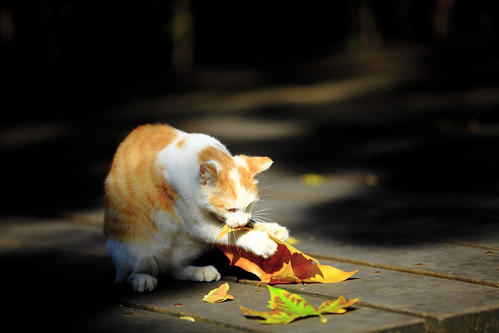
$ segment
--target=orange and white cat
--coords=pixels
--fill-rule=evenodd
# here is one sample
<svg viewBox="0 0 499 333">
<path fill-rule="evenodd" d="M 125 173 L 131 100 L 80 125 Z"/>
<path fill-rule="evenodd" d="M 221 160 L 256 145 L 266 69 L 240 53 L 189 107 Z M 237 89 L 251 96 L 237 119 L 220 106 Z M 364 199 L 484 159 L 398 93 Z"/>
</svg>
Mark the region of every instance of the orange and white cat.
<svg viewBox="0 0 499 333">
<path fill-rule="evenodd" d="M 272 160 L 267 157 L 232 156 L 223 144 L 214 138 L 204 134 L 190 134 L 166 125 L 143 125 L 131 132 L 118 148 L 105 183 L 105 210 L 104 233 L 107 240 L 106 245 L 116 269 L 116 281 L 120 282 L 126 279 L 136 292 L 152 291 L 157 285 L 157 275 L 161 272 L 167 272 L 179 279 L 202 281 L 219 280 L 221 276 L 214 266 L 195 267 L 188 264 L 213 243 L 236 245 L 263 257 L 268 257 L 276 251 L 278 245 L 268 237 L 268 233 L 281 240 L 287 240 L 289 230 L 275 223 L 255 223 L 252 230 L 240 233 L 237 239 L 227 234 L 217 241 L 223 222 L 231 227 L 244 226 L 250 221 L 253 205 L 258 200 L 257 183 L 253 176 L 271 167 Z"/>
</svg>

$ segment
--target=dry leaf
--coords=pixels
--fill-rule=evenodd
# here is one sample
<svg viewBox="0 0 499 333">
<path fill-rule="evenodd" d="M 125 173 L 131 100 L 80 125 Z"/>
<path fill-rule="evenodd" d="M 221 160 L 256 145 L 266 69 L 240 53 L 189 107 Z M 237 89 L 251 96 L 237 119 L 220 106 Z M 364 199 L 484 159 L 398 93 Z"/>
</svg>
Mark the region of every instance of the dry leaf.
<svg viewBox="0 0 499 333">
<path fill-rule="evenodd" d="M 223 284 L 219 286 L 219 287 L 212 290 L 206 295 L 204 296 L 202 300 L 209 303 L 218 303 L 223 302 L 227 300 L 234 300 L 233 296 L 228 294 L 229 287 L 228 283 L 223 283 Z"/>
<path fill-rule="evenodd" d="M 301 180 L 304 185 L 311 187 L 318 187 L 324 185 L 326 181 L 326 179 L 323 175 L 310 173 L 309 174 L 305 174 L 301 176 Z"/>
<path fill-rule="evenodd" d="M 195 322 L 195 319 L 193 317 L 187 316 L 182 316 L 178 318 L 184 320 L 188 321 Z"/>
<path fill-rule="evenodd" d="M 376 175 L 373 174 L 369 174 L 365 176 L 364 181 L 366 185 L 371 186 L 376 186 L 378 182 L 378 179 Z"/>
<path fill-rule="evenodd" d="M 289 244 L 271 237 L 278 245 L 276 253 L 266 259 L 243 249 L 230 245 L 224 245 L 218 244 L 218 246 L 230 260 L 230 264 L 237 266 L 259 277 L 261 282 L 270 284 L 287 283 L 301 283 L 308 282 L 330 283 L 343 281 L 355 274 L 358 270 L 350 272 L 345 272 L 331 266 L 326 265 L 322 265 L 315 259 L 298 250 Z"/>
<path fill-rule="evenodd" d="M 347 311 L 345 309 L 351 306 L 359 300 L 357 298 L 349 301 L 341 296 L 335 300 L 326 301 L 317 309 L 313 306 L 304 298 L 298 295 L 269 285 L 270 298 L 268 307 L 272 311 L 254 311 L 240 305 L 243 315 L 250 317 L 259 317 L 264 319 L 261 322 L 268 324 L 287 324 L 298 318 L 312 316 L 319 316 L 322 323 L 327 323 L 327 319 L 322 315 L 327 314 L 341 314 Z"/>
<path fill-rule="evenodd" d="M 230 227 L 226 224 L 224 224 L 220 233 L 217 237 L 217 240 L 219 240 L 226 234 L 230 232 L 236 231 L 239 230 L 248 230 L 251 228 L 244 227 L 232 228 Z"/>
</svg>

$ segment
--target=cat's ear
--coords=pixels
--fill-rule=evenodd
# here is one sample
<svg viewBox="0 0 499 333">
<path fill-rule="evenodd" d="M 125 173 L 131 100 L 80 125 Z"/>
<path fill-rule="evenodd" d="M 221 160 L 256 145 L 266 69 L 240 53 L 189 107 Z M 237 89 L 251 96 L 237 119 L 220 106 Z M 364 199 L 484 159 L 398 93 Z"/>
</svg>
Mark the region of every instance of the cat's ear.
<svg viewBox="0 0 499 333">
<path fill-rule="evenodd" d="M 248 169 L 251 175 L 253 175 L 257 174 L 266 170 L 272 165 L 273 161 L 268 157 L 256 157 L 242 156 L 245 160 L 248 167 Z"/>
<path fill-rule="evenodd" d="M 199 173 L 199 177 L 201 185 L 213 184 L 216 182 L 217 178 L 219 172 L 221 167 L 220 167 L 219 163 L 213 160 L 212 160 L 205 162 L 200 165 Z"/>
</svg>

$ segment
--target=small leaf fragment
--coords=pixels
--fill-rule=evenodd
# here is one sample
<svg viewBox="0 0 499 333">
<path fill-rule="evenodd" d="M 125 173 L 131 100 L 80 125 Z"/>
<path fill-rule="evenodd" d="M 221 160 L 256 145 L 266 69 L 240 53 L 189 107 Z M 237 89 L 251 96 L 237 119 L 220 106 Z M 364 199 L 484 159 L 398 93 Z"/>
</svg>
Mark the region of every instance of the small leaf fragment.
<svg viewBox="0 0 499 333">
<path fill-rule="evenodd" d="M 188 321 L 195 322 L 195 319 L 193 317 L 187 316 L 182 316 L 178 318 L 184 320 Z"/>
<path fill-rule="evenodd" d="M 359 300 L 357 298 L 350 300 L 346 300 L 342 295 L 338 298 L 339 299 L 326 301 L 321 304 L 317 311 L 322 314 L 341 314 L 345 312 L 346 312 L 346 308 L 350 307 Z"/>
<path fill-rule="evenodd" d="M 289 236 L 287 240 L 287 243 L 292 245 L 296 245 L 297 244 L 301 242 L 296 238 L 292 236 Z"/>
<path fill-rule="evenodd" d="M 227 300 L 234 300 L 233 296 L 228 294 L 229 287 L 228 283 L 223 283 L 223 284 L 219 286 L 219 287 L 212 290 L 206 295 L 204 296 L 202 300 L 208 303 L 218 303 L 223 302 Z"/>
<path fill-rule="evenodd" d="M 311 173 L 309 173 L 301 176 L 301 180 L 304 185 L 311 187 L 317 187 L 321 186 L 326 182 L 326 178 L 323 175 Z"/>
</svg>

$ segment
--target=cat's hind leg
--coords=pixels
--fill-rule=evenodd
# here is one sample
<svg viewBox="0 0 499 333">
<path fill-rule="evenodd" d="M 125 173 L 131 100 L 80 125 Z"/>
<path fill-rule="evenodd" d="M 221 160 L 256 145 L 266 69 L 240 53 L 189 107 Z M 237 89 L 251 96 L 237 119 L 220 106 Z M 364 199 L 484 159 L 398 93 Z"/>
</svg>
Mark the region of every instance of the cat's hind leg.
<svg viewBox="0 0 499 333">
<path fill-rule="evenodd" d="M 142 292 L 147 291 L 151 291 L 155 289 L 157 285 L 157 278 L 149 274 L 145 273 L 133 273 L 127 279 L 134 291 Z"/>
<path fill-rule="evenodd" d="M 213 281 L 217 281 L 221 279 L 221 275 L 215 267 L 211 265 L 199 267 L 200 266 L 189 266 L 191 265 L 180 268 L 176 268 L 174 272 L 174 277 L 180 280 L 201 281 L 208 282 Z"/>
<path fill-rule="evenodd" d="M 152 250 L 143 244 L 139 243 L 122 242 L 111 240 L 107 240 L 106 246 L 113 262 L 116 268 L 116 282 L 128 281 L 132 287 L 134 291 L 142 292 L 147 291 L 151 291 L 155 289 L 157 285 L 157 277 L 159 270 L 156 259 L 152 255 Z"/>
<path fill-rule="evenodd" d="M 185 234 L 178 237 L 178 241 L 174 249 L 172 247 L 170 272 L 173 277 L 180 280 L 199 281 L 203 281 L 207 282 L 220 280 L 221 276 L 215 267 L 211 265 L 203 266 L 197 266 L 189 265 L 192 261 L 202 253 L 206 251 L 206 244 L 193 239 Z"/>
</svg>

